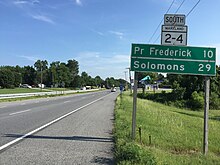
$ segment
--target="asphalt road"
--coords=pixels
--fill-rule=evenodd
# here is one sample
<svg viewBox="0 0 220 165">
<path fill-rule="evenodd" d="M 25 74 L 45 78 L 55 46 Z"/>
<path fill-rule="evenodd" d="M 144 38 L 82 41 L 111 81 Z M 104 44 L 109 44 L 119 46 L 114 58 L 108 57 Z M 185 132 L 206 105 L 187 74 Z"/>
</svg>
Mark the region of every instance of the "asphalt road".
<svg viewBox="0 0 220 165">
<path fill-rule="evenodd" d="M 81 164 L 114 164 L 113 155 L 112 127 L 114 117 L 113 113 L 114 107 L 114 102 L 118 94 L 117 92 L 103 91 L 101 92 L 97 92 L 61 97 L 41 99 L 9 103 L 0 103 L 0 164 Z"/>
</svg>

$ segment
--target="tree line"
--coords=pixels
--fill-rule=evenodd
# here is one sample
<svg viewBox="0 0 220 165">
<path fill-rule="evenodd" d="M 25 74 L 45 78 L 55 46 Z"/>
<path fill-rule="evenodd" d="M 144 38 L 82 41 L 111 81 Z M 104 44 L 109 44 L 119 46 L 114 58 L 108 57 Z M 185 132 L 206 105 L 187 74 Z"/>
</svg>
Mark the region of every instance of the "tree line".
<svg viewBox="0 0 220 165">
<path fill-rule="evenodd" d="M 204 105 L 204 87 L 205 89 L 204 80 L 205 76 L 189 75 L 169 74 L 168 73 L 166 78 L 162 78 L 163 80 L 163 84 L 162 82 L 161 87 L 166 86 L 168 86 L 172 88 L 172 92 L 165 92 L 152 94 L 148 93 L 143 93 L 139 94 L 139 97 L 148 99 L 163 103 L 168 105 L 172 105 L 183 108 L 187 108 L 195 110 L 199 110 L 203 109 Z M 216 76 L 212 77 L 210 77 L 210 108 L 213 109 L 220 109 L 220 66 L 216 66 Z M 140 79 L 144 77 L 143 76 L 143 72 L 139 75 Z M 158 79 L 158 77 L 150 75 L 155 78 Z M 145 74 L 144 76 L 146 76 L 146 72 Z"/>
<path fill-rule="evenodd" d="M 33 66 L 26 66 L 22 67 L 18 66 L 0 66 L 0 88 L 12 88 L 19 87 L 20 84 L 28 84 L 32 86 L 38 86 L 38 84 L 44 84 L 48 87 L 60 87 L 71 88 L 75 89 L 87 86 L 96 87 L 103 87 L 110 88 L 113 86 L 118 86 L 121 84 L 125 85 L 126 81 L 122 79 L 116 79 L 112 77 L 109 77 L 104 80 L 98 75 L 94 78 L 84 71 L 79 75 L 79 65 L 78 61 L 74 60 L 68 60 L 65 64 L 65 62 L 56 61 L 49 64 L 47 60 L 37 60 Z"/>
</svg>

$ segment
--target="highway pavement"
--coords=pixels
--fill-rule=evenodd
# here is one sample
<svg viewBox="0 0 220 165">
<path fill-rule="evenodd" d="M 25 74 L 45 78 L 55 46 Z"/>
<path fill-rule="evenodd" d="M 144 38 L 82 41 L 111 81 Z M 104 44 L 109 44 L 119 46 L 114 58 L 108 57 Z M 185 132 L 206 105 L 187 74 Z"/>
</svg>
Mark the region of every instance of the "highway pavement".
<svg viewBox="0 0 220 165">
<path fill-rule="evenodd" d="M 114 116 L 114 102 L 119 92 L 101 91 L 91 93 L 60 97 L 31 100 L 7 103 L 0 103 L 0 164 L 8 164 L 12 165 L 17 164 L 81 164 L 114 164 L 113 153 L 113 145 L 112 132 Z"/>
</svg>

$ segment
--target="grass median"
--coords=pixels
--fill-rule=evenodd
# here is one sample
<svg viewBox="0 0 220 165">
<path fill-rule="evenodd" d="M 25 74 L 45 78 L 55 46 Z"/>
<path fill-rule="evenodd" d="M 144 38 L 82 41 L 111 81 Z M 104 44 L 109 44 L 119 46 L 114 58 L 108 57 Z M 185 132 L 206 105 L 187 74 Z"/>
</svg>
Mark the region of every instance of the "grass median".
<svg viewBox="0 0 220 165">
<path fill-rule="evenodd" d="M 219 164 L 220 160 L 220 130 L 219 132 L 220 124 L 220 110 L 214 110 L 210 111 L 209 130 L 209 151 L 207 156 L 202 155 L 203 139 L 203 116 L 202 112 L 196 112 L 163 105 L 163 104 L 153 102 L 148 100 L 139 99 L 137 101 L 136 141 L 131 141 L 132 102 L 132 96 L 125 92 L 122 96 L 117 98 L 115 110 L 115 126 L 114 130 L 115 144 L 115 153 L 116 161 L 120 164 L 170 164 L 168 165 L 195 164 Z"/>
</svg>

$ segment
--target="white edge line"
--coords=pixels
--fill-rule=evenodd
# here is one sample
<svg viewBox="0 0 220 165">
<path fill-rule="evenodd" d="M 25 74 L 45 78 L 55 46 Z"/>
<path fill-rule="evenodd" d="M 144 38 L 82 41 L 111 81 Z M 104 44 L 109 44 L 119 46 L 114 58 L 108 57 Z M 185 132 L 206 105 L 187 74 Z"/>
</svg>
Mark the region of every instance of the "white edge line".
<svg viewBox="0 0 220 165">
<path fill-rule="evenodd" d="M 14 115 L 26 112 L 31 111 L 31 109 L 26 109 L 28 110 L 25 110 L 13 113 L 9 114 L 10 115 Z"/>
<path fill-rule="evenodd" d="M 80 110 L 98 101 L 106 97 L 111 94 L 113 93 L 111 93 L 109 94 L 104 96 L 85 105 L 74 110 L 54 120 L 34 130 L 24 135 L 23 136 L 16 139 L 10 142 L 5 144 L 2 146 L 0 146 L 0 151 L 1 151 L 6 148 L 9 147 L 14 144 L 33 134 L 53 124 L 56 122 L 57 122 L 62 119 Z"/>
<path fill-rule="evenodd" d="M 6 108 L 8 106 L 1 106 L 0 108 Z"/>
</svg>

